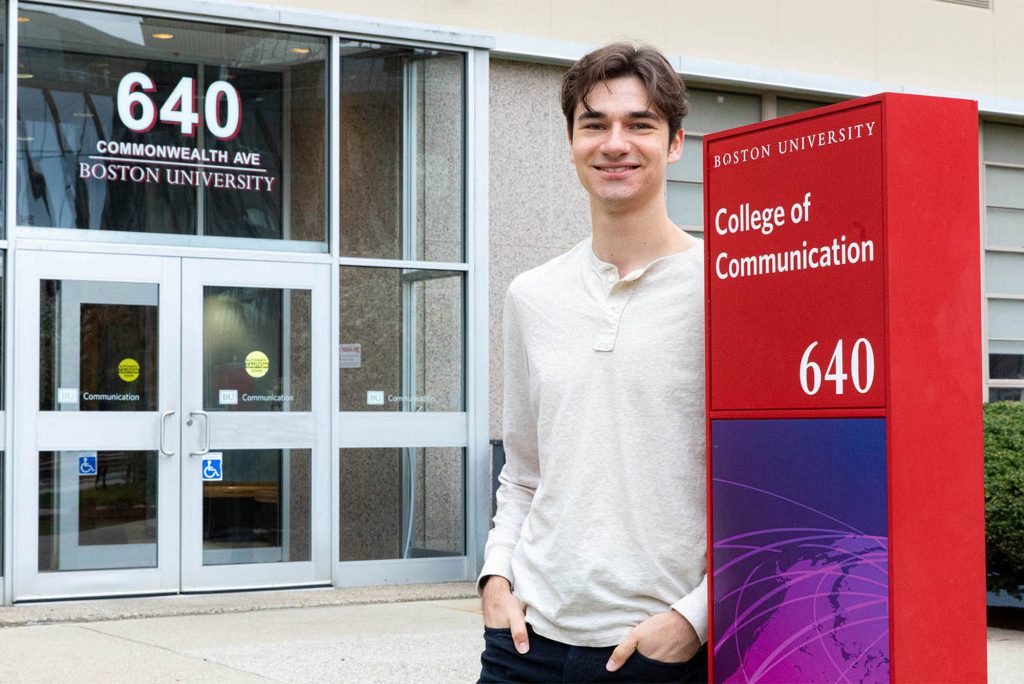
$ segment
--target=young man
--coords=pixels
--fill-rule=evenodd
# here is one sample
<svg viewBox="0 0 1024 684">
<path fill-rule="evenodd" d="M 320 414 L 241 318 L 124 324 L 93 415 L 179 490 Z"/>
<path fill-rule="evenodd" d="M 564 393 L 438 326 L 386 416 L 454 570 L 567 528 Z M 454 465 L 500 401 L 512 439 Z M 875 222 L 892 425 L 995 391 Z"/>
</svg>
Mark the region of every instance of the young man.
<svg viewBox="0 0 1024 684">
<path fill-rule="evenodd" d="M 508 290 L 505 308 L 504 466 L 495 517 L 480 578 L 485 628 L 481 681 L 706 681 L 706 656 L 702 646 L 707 633 L 703 291 L 703 244 L 677 228 L 666 215 L 666 166 L 680 160 L 686 87 L 664 57 L 653 48 L 614 43 L 584 56 L 565 76 L 561 93 L 573 163 L 591 202 L 592 236 L 565 254 L 516 278 Z"/>
</svg>

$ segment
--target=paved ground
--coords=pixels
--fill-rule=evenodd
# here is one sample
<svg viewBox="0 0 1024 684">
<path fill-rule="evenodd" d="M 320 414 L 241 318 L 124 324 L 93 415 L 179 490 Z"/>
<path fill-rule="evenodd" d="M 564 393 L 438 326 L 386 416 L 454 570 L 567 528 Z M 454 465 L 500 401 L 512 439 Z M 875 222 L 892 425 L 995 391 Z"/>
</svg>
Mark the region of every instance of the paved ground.
<svg viewBox="0 0 1024 684">
<path fill-rule="evenodd" d="M 1016 630 L 1011 630 L 989 627 L 988 634 L 988 654 L 989 682 L 1000 684 L 1012 684 L 1024 682 L 1024 632 Z"/>
<path fill-rule="evenodd" d="M 267 682 L 473 682 L 478 672 L 478 655 L 482 646 L 480 609 L 470 583 L 338 590 L 331 589 L 57 603 L 0 608 L 0 682 Z M 1002 683 L 1024 682 L 1024 631 L 991 627 L 989 631 L 989 682 Z"/>
</svg>

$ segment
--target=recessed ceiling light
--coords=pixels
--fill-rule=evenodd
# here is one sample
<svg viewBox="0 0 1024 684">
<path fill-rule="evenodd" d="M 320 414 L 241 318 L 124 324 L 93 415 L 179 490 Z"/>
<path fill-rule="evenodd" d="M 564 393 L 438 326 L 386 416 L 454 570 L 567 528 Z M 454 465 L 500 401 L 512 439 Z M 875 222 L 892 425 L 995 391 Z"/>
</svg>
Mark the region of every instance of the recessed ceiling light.
<svg viewBox="0 0 1024 684">
<path fill-rule="evenodd" d="M 28 73 L 18 73 L 17 76 L 18 79 L 29 79 L 34 78 L 34 74 Z"/>
<path fill-rule="evenodd" d="M 305 55 L 311 52 L 310 48 L 302 47 L 294 47 L 289 50 L 293 54 Z"/>
<path fill-rule="evenodd" d="M 85 118 L 93 118 L 94 116 L 92 113 L 88 112 L 76 112 L 72 114 L 74 117 Z"/>
<path fill-rule="evenodd" d="M 174 38 L 173 34 L 169 33 L 153 33 L 150 37 L 161 40 L 168 40 Z"/>
<path fill-rule="evenodd" d="M 18 23 L 27 23 L 31 21 L 31 18 L 24 16 L 19 16 L 17 19 Z"/>
<path fill-rule="evenodd" d="M 34 137 L 26 137 L 21 136 L 17 137 L 17 142 L 30 142 L 34 140 Z"/>
</svg>

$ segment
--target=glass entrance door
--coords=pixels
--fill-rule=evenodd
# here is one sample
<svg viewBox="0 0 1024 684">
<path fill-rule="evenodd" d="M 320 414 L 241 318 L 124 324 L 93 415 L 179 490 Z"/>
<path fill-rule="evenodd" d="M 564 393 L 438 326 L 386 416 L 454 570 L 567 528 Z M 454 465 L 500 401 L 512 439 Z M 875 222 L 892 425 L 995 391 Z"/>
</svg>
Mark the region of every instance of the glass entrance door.
<svg viewBox="0 0 1024 684">
<path fill-rule="evenodd" d="M 18 255 L 17 274 L 21 305 L 17 313 L 16 530 L 15 600 L 308 584 L 329 581 L 329 500 L 327 371 L 326 344 L 317 351 L 311 341 L 327 337 L 327 267 L 305 264 L 273 264 L 148 256 L 81 254 L 24 250 Z"/>
<path fill-rule="evenodd" d="M 19 303 L 15 321 L 17 339 L 15 453 L 15 599 L 175 591 L 179 583 L 179 423 L 180 267 L 175 259 L 133 256 L 90 256 L 25 250 L 19 254 L 17 268 Z"/>
<path fill-rule="evenodd" d="M 182 470 L 182 589 L 193 590 L 312 583 L 329 580 L 330 507 L 328 364 L 328 269 L 301 264 L 267 264 L 198 259 L 183 263 L 183 295 L 182 386 L 185 449 Z"/>
</svg>

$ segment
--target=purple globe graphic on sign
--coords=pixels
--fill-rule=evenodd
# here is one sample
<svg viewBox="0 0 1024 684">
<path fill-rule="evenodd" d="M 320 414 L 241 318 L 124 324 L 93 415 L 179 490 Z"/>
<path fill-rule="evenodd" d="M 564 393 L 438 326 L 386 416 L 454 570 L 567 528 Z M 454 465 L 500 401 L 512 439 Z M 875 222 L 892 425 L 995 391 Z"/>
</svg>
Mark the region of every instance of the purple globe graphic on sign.
<svg viewBox="0 0 1024 684">
<path fill-rule="evenodd" d="M 732 425 L 715 427 L 713 467 L 714 540 L 714 677 L 717 682 L 885 682 L 889 681 L 888 577 L 883 420 L 731 421 Z"/>
<path fill-rule="evenodd" d="M 795 530 L 763 530 L 716 543 L 716 551 L 737 548 L 747 551 L 731 563 L 717 569 L 723 574 L 742 565 L 746 580 L 721 598 L 732 606 L 727 627 L 716 634 L 716 680 L 724 682 L 875 682 L 888 680 L 888 639 L 887 552 L 884 539 L 854 535 L 838 530 L 804 528 Z"/>
</svg>

